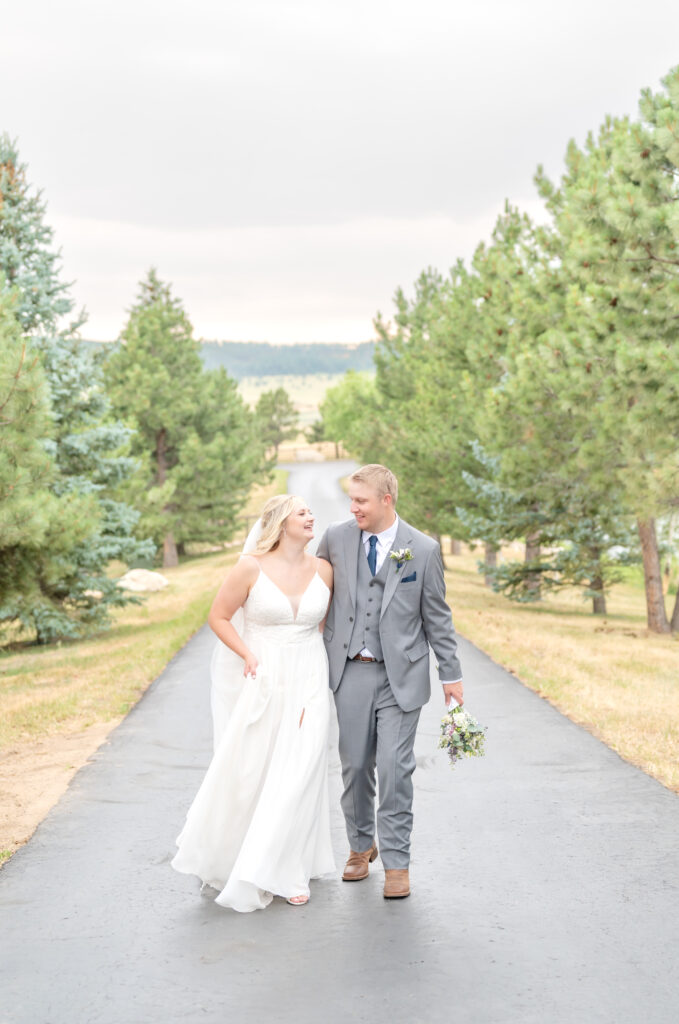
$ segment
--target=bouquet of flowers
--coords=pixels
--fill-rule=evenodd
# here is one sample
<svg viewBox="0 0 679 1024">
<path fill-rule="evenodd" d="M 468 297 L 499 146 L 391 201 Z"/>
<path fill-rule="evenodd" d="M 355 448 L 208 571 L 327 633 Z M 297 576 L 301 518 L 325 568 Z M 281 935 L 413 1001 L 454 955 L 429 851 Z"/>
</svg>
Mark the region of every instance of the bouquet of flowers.
<svg viewBox="0 0 679 1024">
<path fill-rule="evenodd" d="M 441 736 L 438 748 L 447 749 L 451 767 L 454 767 L 457 761 L 465 757 L 479 757 L 484 755 L 485 734 L 486 728 L 482 726 L 466 711 L 460 705 L 452 705 L 441 723 Z"/>
</svg>

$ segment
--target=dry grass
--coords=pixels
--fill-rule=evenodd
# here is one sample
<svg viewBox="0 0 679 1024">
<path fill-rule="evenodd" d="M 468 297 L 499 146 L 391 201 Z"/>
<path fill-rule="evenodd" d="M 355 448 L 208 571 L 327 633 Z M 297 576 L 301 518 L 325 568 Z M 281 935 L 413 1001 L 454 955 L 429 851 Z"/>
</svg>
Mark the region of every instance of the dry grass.
<svg viewBox="0 0 679 1024">
<path fill-rule="evenodd" d="M 114 627 L 91 640 L 53 645 L 43 648 L 25 648 L 17 652 L 0 652 L 0 752 L 60 732 L 72 733 L 103 721 L 111 721 L 112 725 L 124 715 L 177 651 L 205 621 L 211 602 L 228 566 L 232 564 L 243 539 L 237 539 L 234 549 L 187 561 L 176 568 L 161 570 L 171 583 L 165 590 L 147 595 L 142 605 L 127 607 L 114 613 Z M 250 517 L 257 515 L 270 495 L 286 492 L 287 472 L 276 470 L 270 483 L 254 488 L 243 514 Z"/>
<path fill-rule="evenodd" d="M 679 642 L 671 637 L 654 635 L 647 630 L 643 587 L 636 581 L 616 585 L 609 600 L 609 613 L 604 619 L 593 616 L 579 593 L 569 592 L 549 597 L 538 606 L 519 606 L 486 588 L 476 569 L 477 555 L 468 553 L 456 557 L 446 556 L 448 593 L 457 630 L 578 723 L 586 727 L 627 760 L 634 763 L 672 789 L 679 792 Z"/>
<path fill-rule="evenodd" d="M 0 654 L 0 866 L 24 842 L 63 793 L 74 773 L 87 761 L 180 648 L 205 621 L 211 601 L 229 566 L 236 560 L 237 552 L 220 552 L 163 571 L 171 585 L 161 592 L 149 594 L 143 605 L 118 610 L 111 630 L 91 640 Z"/>
<path fill-rule="evenodd" d="M 37 738 L 86 728 L 96 722 L 109 721 L 114 724 L 126 713 L 176 652 L 205 621 L 210 604 L 227 568 L 235 559 L 235 553 L 221 553 L 182 564 L 178 568 L 162 570 L 171 583 L 165 590 L 148 595 L 142 606 L 131 606 L 117 612 L 113 629 L 89 641 L 29 649 L 0 655 L 0 749 L 5 753 Z"/>
<path fill-rule="evenodd" d="M 178 568 L 161 570 L 171 583 L 164 591 L 147 595 L 143 604 L 114 612 L 114 626 L 108 631 L 88 641 L 0 652 L 0 866 L 32 833 L 38 823 L 61 796 L 74 772 L 89 758 L 193 633 L 204 624 L 213 597 L 242 543 L 242 536 L 226 549 L 184 562 Z M 254 489 L 243 515 L 252 522 L 269 496 L 286 491 L 287 472 L 276 471 L 270 483 Z M 112 576 L 118 576 L 127 567 L 111 565 Z"/>
<path fill-rule="evenodd" d="M 300 421 L 303 428 L 308 427 L 318 416 L 318 410 L 327 390 L 336 385 L 343 379 L 344 374 L 312 374 L 308 375 L 280 375 L 244 378 L 239 384 L 239 391 L 246 403 L 254 407 L 262 393 L 282 387 L 288 392 L 300 415 Z"/>
<path fill-rule="evenodd" d="M 279 446 L 278 461 L 283 463 L 290 462 L 312 462 L 333 461 L 350 457 L 342 445 L 329 441 L 309 443 L 301 432 L 294 440 L 285 442 Z"/>
</svg>

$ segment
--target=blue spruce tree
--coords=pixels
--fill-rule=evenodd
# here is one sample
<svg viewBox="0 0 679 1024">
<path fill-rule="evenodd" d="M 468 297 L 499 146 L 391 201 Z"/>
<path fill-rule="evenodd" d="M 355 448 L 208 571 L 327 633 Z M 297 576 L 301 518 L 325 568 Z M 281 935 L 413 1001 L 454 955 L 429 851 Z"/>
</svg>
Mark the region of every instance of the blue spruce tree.
<svg viewBox="0 0 679 1024">
<path fill-rule="evenodd" d="M 51 427 L 44 444 L 55 465 L 50 490 L 59 503 L 59 512 L 24 566 L 24 586 L 0 607 L 0 621 L 18 621 L 41 643 L 63 637 L 76 638 L 108 623 L 110 608 L 134 600 L 106 576 L 106 567 L 113 558 L 128 563 L 153 556 L 154 544 L 134 537 L 139 513 L 114 497 L 118 486 L 135 471 L 136 462 L 125 454 L 131 431 L 112 416 L 98 358 L 78 339 L 78 332 L 87 319 L 84 310 L 75 316 L 69 285 L 60 280 L 60 252 L 53 246 L 53 230 L 45 221 L 45 205 L 40 191 L 32 191 L 15 142 L 4 133 L 0 138 L 0 288 L 15 296 L 14 311 L 22 332 L 40 358 L 47 381 L 51 407 Z"/>
</svg>

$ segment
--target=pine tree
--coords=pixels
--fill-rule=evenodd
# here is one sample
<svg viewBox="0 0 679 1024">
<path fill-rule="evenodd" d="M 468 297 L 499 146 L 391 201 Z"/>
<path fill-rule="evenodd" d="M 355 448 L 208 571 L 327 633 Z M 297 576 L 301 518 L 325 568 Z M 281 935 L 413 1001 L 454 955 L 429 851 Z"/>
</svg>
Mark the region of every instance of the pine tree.
<svg viewBox="0 0 679 1024">
<path fill-rule="evenodd" d="M 388 332 L 378 319 L 377 327 L 381 342 L 376 354 L 377 383 L 389 421 L 387 436 L 394 453 L 391 457 L 414 482 L 404 503 L 410 515 L 430 532 L 484 542 L 488 567 L 495 561 L 500 541 L 518 528 L 530 534 L 537 515 L 533 493 L 524 498 L 522 517 L 506 520 L 506 503 L 485 503 L 485 517 L 479 514 L 479 492 L 472 484 L 477 480 L 488 480 L 489 460 L 485 459 L 486 446 L 503 450 L 503 433 L 488 414 L 489 402 L 506 377 L 506 354 L 513 317 L 512 301 L 515 279 L 523 273 L 533 225 L 518 211 L 508 206 L 496 224 L 491 243 L 478 246 L 470 271 L 459 261 L 446 279 L 429 269 L 416 282 L 414 299 L 409 303 L 400 291 L 396 297 L 395 331 Z M 526 584 L 539 596 L 539 588 L 529 576 Z M 486 529 L 484 534 L 470 532 L 472 525 Z"/>
<path fill-rule="evenodd" d="M 322 442 L 328 439 L 325 432 L 325 427 L 322 418 L 318 418 L 304 431 L 305 437 L 309 444 L 314 444 Z M 338 444 L 335 442 L 335 447 L 336 457 L 339 458 L 339 451 Z"/>
<path fill-rule="evenodd" d="M 11 606 L 5 605 L 5 617 L 15 617 L 43 643 L 61 636 L 76 637 L 109 621 L 109 609 L 133 599 L 110 582 L 105 571 L 111 557 L 128 561 L 149 556 L 153 546 L 133 537 L 137 517 L 131 508 L 113 499 L 113 488 L 134 471 L 134 463 L 122 453 L 130 432 L 111 418 L 98 363 L 75 336 L 85 319 L 83 312 L 64 325 L 64 318 L 73 314 L 74 304 L 69 294 L 70 285 L 60 281 L 60 253 L 53 248 L 53 230 L 45 222 L 45 206 L 40 193 L 31 191 L 25 166 L 19 162 L 16 143 L 3 134 L 0 138 L 0 269 L 4 274 L 4 288 L 15 293 L 15 316 L 25 336 L 30 337 L 30 351 L 39 355 L 49 387 L 52 421 L 45 439 L 55 467 L 50 487 L 59 504 L 59 530 L 45 535 L 44 546 L 34 549 L 34 565 L 25 564 L 26 593 Z"/>
<path fill-rule="evenodd" d="M 42 190 L 32 191 L 27 175 L 27 166 L 20 163 L 16 139 L 12 140 L 5 132 L 0 137 L 0 269 L 4 274 L 6 289 L 16 289 L 17 298 L 15 314 L 25 335 L 52 336 L 59 333 L 72 337 L 86 320 L 84 310 L 65 328 L 59 329 L 61 319 L 73 312 L 74 303 L 69 294 L 70 284 L 60 281 L 60 252 L 53 248 L 53 230 L 45 221 L 46 205 L 42 198 Z"/>
<path fill-rule="evenodd" d="M 468 445 L 471 425 L 468 413 L 465 377 L 468 370 L 467 351 L 469 319 L 475 313 L 468 288 L 468 275 L 459 262 L 447 280 L 431 268 L 423 272 L 415 283 L 413 299 L 408 300 L 400 288 L 395 295 L 396 310 L 393 329 L 378 316 L 375 325 L 380 341 L 375 357 L 377 370 L 376 385 L 383 417 L 382 437 L 389 465 L 409 483 L 399 500 L 403 513 L 417 525 L 438 537 L 447 533 L 457 539 L 465 534 L 455 511 L 464 486 L 460 471 L 473 463 Z"/>
<path fill-rule="evenodd" d="M 480 566 L 488 582 L 517 600 L 538 600 L 544 589 L 570 585 L 581 587 L 600 614 L 605 608 L 605 591 L 618 575 L 617 563 L 630 557 L 628 518 L 620 510 L 619 489 L 598 486 L 574 461 L 579 448 L 572 435 L 570 410 L 557 401 L 562 367 L 552 334 L 564 315 L 560 278 L 556 282 L 552 246 L 521 212 L 508 206 L 498 220 L 490 244 L 479 245 L 468 273 L 459 263 L 447 280 L 430 270 L 419 277 L 411 303 L 398 291 L 394 331 L 377 321 L 381 342 L 376 354 L 385 452 L 390 465 L 407 476 L 409 485 L 402 502 L 407 515 L 434 534 L 444 532 L 484 542 L 485 556 Z M 503 540 L 525 539 L 526 558 L 497 567 L 497 553 Z"/>
<path fill-rule="evenodd" d="M 49 426 L 49 405 L 47 388 L 40 362 L 36 355 L 29 352 L 27 343 L 23 336 L 15 312 L 21 295 L 16 291 L 3 293 L 0 288 L 0 621 L 11 618 L 5 609 L 23 595 L 31 578 L 34 562 L 33 552 L 41 547 L 57 512 L 57 502 L 48 488 L 55 471 L 43 442 Z"/>
<path fill-rule="evenodd" d="M 525 552 L 520 585 L 507 595 L 535 601 L 542 597 L 542 581 L 540 571 L 545 495 L 535 472 L 545 455 L 534 447 L 530 456 L 526 449 L 531 427 L 521 420 L 524 412 L 532 413 L 532 407 L 510 401 L 506 396 L 512 380 L 512 362 L 533 345 L 533 339 L 521 314 L 521 299 L 541 256 L 536 229 L 527 215 L 507 203 L 494 228 L 490 244 L 481 243 L 474 254 L 471 267 L 478 315 L 475 341 L 470 350 L 470 374 L 476 398 L 471 412 L 475 434 L 489 460 L 478 467 L 478 475 L 484 481 L 491 464 L 497 474 L 493 484 L 503 497 L 496 506 L 486 506 L 491 516 L 484 539 L 487 550 L 496 551 L 501 540 L 524 540 Z M 509 465 L 511 452 L 522 452 L 529 471 L 520 476 L 517 465 Z M 494 556 L 484 570 L 490 582 L 494 572 Z"/>
<path fill-rule="evenodd" d="M 255 478 L 264 470 L 263 447 L 256 435 L 254 418 L 238 395 L 236 385 L 223 370 L 204 372 L 197 342 L 183 306 L 152 268 L 141 285 L 136 303 L 132 307 L 119 345 L 108 357 L 104 371 L 115 410 L 135 431 L 130 446 L 143 468 L 126 492 L 142 515 L 142 522 L 163 549 L 163 566 L 178 564 L 178 546 L 193 541 L 221 541 L 231 538 L 236 527 L 236 517 Z"/>
<path fill-rule="evenodd" d="M 679 342 L 675 325 L 679 311 L 679 267 L 676 211 L 679 158 L 675 129 L 679 116 L 679 68 L 664 79 L 665 91 L 655 96 L 648 92 L 642 93 L 641 121 L 607 118 L 596 137 L 590 135 L 582 151 L 572 142 L 568 148 L 566 173 L 557 189 L 539 171 L 537 179 L 563 241 L 563 268 L 570 282 L 567 300 L 570 329 L 563 338 L 571 383 L 565 382 L 571 398 L 589 396 L 586 429 L 580 431 L 579 461 L 590 475 L 621 490 L 636 516 L 644 564 L 649 629 L 667 633 L 671 628 L 664 605 L 654 517 L 673 507 L 678 491 L 676 450 L 679 433 Z"/>
<path fill-rule="evenodd" d="M 365 462 L 376 461 L 372 456 L 378 446 L 375 434 L 379 421 L 379 411 L 374 381 L 369 374 L 350 371 L 346 372 L 340 382 L 327 390 L 319 409 L 324 437 L 335 443 L 338 456 L 337 446 L 342 443 L 347 450 Z"/>
<path fill-rule="evenodd" d="M 180 460 L 175 473 L 176 495 L 182 495 L 181 510 L 175 530 L 182 544 L 198 541 L 216 543 L 231 539 L 240 512 L 254 482 L 267 473 L 263 447 L 254 417 L 239 395 L 237 383 L 222 367 L 202 374 L 200 401 L 193 430 L 182 447 Z"/>
<path fill-rule="evenodd" d="M 255 410 L 255 415 L 262 440 L 265 445 L 274 449 L 274 460 L 278 459 L 279 447 L 284 441 L 296 437 L 299 429 L 299 415 L 288 393 L 283 387 L 264 392 L 259 398 Z"/>
<path fill-rule="evenodd" d="M 497 581 L 497 556 L 503 543 L 511 537 L 524 537 L 527 527 L 534 530 L 535 526 L 531 512 L 526 514 L 521 503 L 521 495 L 515 495 L 500 482 L 501 458 L 487 453 L 479 440 L 474 438 L 469 444 L 476 464 L 474 469 L 463 469 L 461 473 L 462 481 L 466 485 L 467 499 L 464 505 L 458 505 L 456 511 L 466 536 L 472 543 L 481 539 L 484 547 L 484 559 L 478 563 L 478 569 L 484 573 L 484 581 L 487 586 L 494 586 Z M 524 560 L 523 566 L 532 573 L 534 569 L 533 560 Z M 525 592 L 525 597 L 535 597 L 535 588 Z"/>
</svg>

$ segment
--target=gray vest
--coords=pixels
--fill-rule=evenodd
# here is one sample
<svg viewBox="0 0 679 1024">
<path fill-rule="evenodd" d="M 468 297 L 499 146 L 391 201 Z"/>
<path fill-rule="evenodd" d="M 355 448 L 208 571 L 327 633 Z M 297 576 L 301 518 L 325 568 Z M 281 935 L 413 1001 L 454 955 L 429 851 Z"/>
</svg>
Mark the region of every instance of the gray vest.
<svg viewBox="0 0 679 1024">
<path fill-rule="evenodd" d="M 388 574 L 388 568 L 392 563 L 387 555 L 379 571 L 373 578 L 371 574 L 362 539 L 358 553 L 357 586 L 355 619 L 347 656 L 352 658 L 366 647 L 377 660 L 384 660 L 379 633 L 379 625 L 384 589 Z"/>
</svg>

